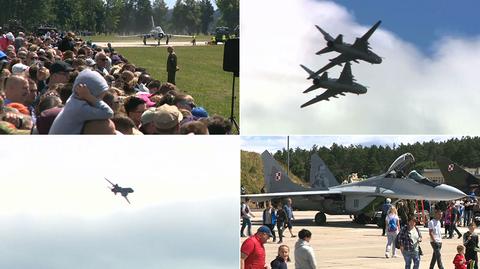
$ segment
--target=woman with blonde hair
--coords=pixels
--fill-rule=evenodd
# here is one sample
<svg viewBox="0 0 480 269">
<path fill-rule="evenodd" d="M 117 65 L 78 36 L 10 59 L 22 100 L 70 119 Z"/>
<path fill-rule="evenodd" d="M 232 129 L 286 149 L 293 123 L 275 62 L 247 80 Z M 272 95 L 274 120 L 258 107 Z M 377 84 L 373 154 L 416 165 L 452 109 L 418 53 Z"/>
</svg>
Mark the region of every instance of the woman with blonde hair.
<svg viewBox="0 0 480 269">
<path fill-rule="evenodd" d="M 278 249 L 278 254 L 275 260 L 274 260 L 270 263 L 271 267 L 271 269 L 287 269 L 287 262 L 290 262 L 289 253 L 289 247 L 286 245 L 280 245 Z"/>
<path fill-rule="evenodd" d="M 396 249 L 394 243 L 400 229 L 400 224 L 398 215 L 397 210 L 393 205 L 389 210 L 387 215 L 385 219 L 385 226 L 387 230 L 387 241 L 385 255 L 386 258 L 390 258 L 389 257 L 392 248 L 393 250 L 392 257 L 397 257 L 396 253 Z"/>
</svg>

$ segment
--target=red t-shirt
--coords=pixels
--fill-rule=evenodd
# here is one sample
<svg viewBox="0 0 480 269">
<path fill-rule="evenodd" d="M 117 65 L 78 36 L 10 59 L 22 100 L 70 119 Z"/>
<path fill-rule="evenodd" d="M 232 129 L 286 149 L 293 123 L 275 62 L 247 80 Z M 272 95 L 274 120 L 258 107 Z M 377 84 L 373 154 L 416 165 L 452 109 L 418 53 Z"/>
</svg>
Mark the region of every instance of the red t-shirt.
<svg viewBox="0 0 480 269">
<path fill-rule="evenodd" d="M 258 236 L 255 235 L 250 237 L 244 241 L 241 247 L 241 253 L 242 253 L 248 256 L 245 260 L 245 269 L 265 269 L 265 250 L 263 245 Z"/>
<path fill-rule="evenodd" d="M 467 267 L 464 255 L 460 254 L 456 254 L 455 258 L 454 258 L 453 262 L 455 266 L 455 269 L 467 269 Z M 461 261 L 463 261 L 463 264 L 460 264 Z"/>
</svg>

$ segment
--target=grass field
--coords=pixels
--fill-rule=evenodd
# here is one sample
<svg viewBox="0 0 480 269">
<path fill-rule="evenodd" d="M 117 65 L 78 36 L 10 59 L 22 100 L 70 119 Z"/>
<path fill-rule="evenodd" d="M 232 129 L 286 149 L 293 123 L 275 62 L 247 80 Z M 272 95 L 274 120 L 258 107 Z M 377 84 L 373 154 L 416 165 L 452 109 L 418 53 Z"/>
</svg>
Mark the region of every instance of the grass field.
<svg viewBox="0 0 480 269">
<path fill-rule="evenodd" d="M 138 41 L 142 41 L 142 38 L 137 36 L 128 36 L 128 37 L 116 35 L 95 35 L 93 36 L 82 36 L 80 37 L 84 40 L 90 40 L 93 42 L 119 42 Z M 196 41 L 199 42 L 210 41 L 212 36 L 208 35 L 197 35 L 196 37 Z M 173 37 L 170 41 L 191 41 L 192 39 L 193 38 L 185 37 Z M 154 42 L 151 38 L 146 42 L 152 43 L 156 43 L 156 41 Z M 160 41 L 165 44 L 165 38 Z"/>
<path fill-rule="evenodd" d="M 191 47 L 179 47 L 175 48 L 178 59 L 178 65 L 181 70 L 177 72 L 176 79 L 177 87 L 183 91 L 193 96 L 197 105 L 205 107 L 210 115 L 217 114 L 227 118 L 230 116 L 232 81 L 232 73 L 223 71 L 223 46 L 193 46 Z M 168 54 L 166 48 L 162 47 L 150 47 L 148 48 L 117 48 L 118 52 L 123 55 L 131 62 L 137 66 L 144 67 L 155 79 L 159 79 L 162 83 L 167 81 L 166 63 Z M 239 122 L 239 78 L 236 78 L 235 93 L 236 93 L 235 114 L 238 124 Z"/>
</svg>

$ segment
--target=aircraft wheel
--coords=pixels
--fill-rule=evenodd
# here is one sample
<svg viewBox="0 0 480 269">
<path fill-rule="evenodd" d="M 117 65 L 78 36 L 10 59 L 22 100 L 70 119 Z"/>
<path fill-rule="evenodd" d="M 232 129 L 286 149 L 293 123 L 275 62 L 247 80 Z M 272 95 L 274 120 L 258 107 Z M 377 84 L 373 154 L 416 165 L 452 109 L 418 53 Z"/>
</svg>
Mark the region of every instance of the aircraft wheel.
<svg viewBox="0 0 480 269">
<path fill-rule="evenodd" d="M 356 218 L 356 222 L 359 224 L 365 224 L 369 223 L 370 218 L 366 215 L 362 213 L 362 214 L 357 215 Z"/>
<path fill-rule="evenodd" d="M 318 225 L 325 225 L 326 223 L 326 217 L 325 213 L 321 212 L 318 212 L 315 216 L 315 223 Z"/>
</svg>

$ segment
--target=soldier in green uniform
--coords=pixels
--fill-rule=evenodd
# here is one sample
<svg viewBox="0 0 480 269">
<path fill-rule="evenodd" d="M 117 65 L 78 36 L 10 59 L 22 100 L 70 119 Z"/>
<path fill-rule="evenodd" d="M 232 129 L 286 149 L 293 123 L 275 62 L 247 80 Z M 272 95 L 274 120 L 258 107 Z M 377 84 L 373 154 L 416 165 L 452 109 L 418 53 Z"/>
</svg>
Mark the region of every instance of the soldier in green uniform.
<svg viewBox="0 0 480 269">
<path fill-rule="evenodd" d="M 175 79 L 176 71 L 180 70 L 179 69 L 177 65 L 177 57 L 174 51 L 173 47 L 169 46 L 168 45 L 167 50 L 169 54 L 167 60 L 167 69 L 168 77 L 167 81 L 175 85 Z"/>
</svg>

